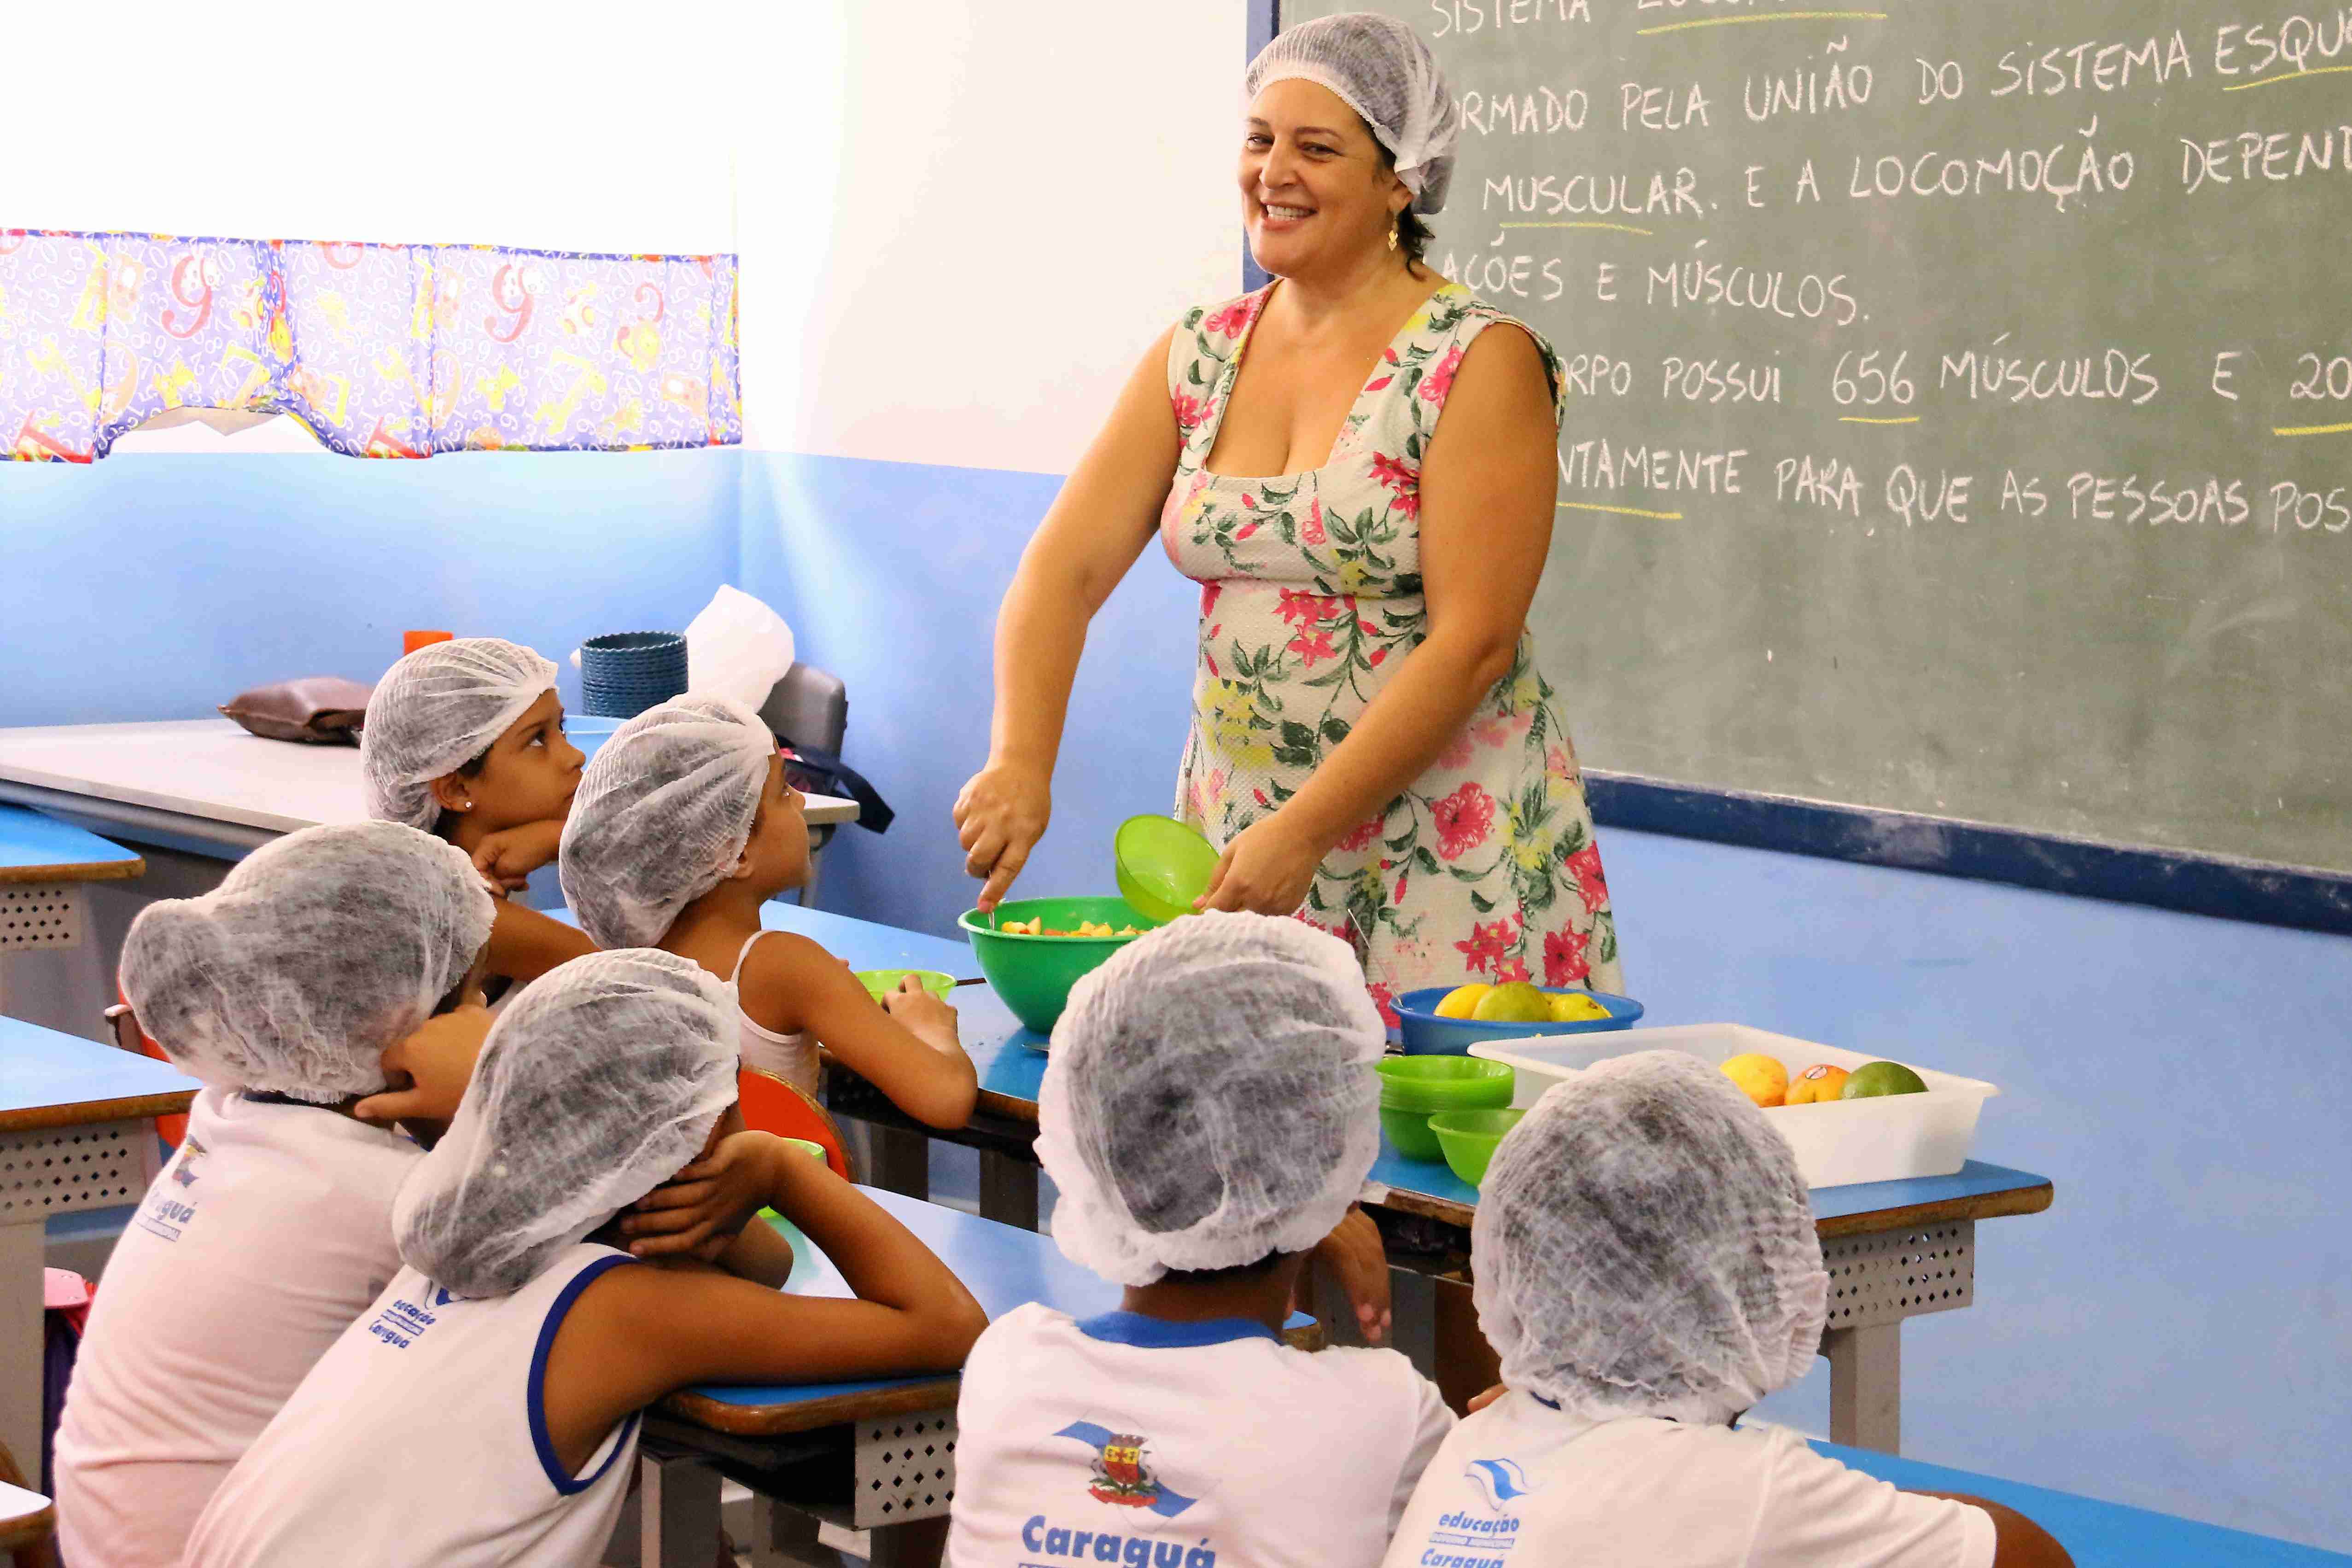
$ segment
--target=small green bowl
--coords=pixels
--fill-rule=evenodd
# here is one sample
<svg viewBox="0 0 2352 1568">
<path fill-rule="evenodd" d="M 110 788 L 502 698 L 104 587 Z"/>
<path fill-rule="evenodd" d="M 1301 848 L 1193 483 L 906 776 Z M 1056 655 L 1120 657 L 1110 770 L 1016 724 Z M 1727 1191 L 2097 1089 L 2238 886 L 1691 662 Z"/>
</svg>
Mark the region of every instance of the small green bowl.
<svg viewBox="0 0 2352 1568">
<path fill-rule="evenodd" d="M 1435 1163 L 1443 1158 L 1443 1150 L 1429 1127 L 1431 1112 L 1396 1109 L 1383 1104 L 1379 1111 L 1381 1125 L 1389 1140 L 1405 1158 Z"/>
<path fill-rule="evenodd" d="M 856 977 L 877 1004 L 887 995 L 898 989 L 901 981 L 910 976 L 919 979 L 927 991 L 942 1000 L 948 999 L 956 986 L 955 977 L 944 972 L 924 969 L 877 969 L 857 972 Z"/>
<path fill-rule="evenodd" d="M 1194 913 L 1194 902 L 1206 892 L 1220 855 L 1197 830 L 1166 816 L 1144 815 L 1128 819 L 1116 832 L 1114 845 L 1117 883 L 1128 904 L 1160 924 Z"/>
<path fill-rule="evenodd" d="M 1117 897 L 1087 896 L 1030 899 L 1002 904 L 992 916 L 975 909 L 963 913 L 959 923 L 990 986 L 1026 1028 L 1039 1034 L 1049 1034 L 1066 1006 L 1071 987 L 1135 937 L 1072 937 L 1018 935 L 996 929 L 996 923 L 1042 917 L 1046 925 L 1072 929 L 1084 921 L 1138 927 L 1138 935 L 1160 925 Z"/>
<path fill-rule="evenodd" d="M 1430 1116 L 1427 1124 L 1448 1166 L 1459 1179 L 1475 1187 L 1480 1185 L 1498 1144 L 1525 1113 L 1522 1109 L 1507 1108 L 1445 1112 Z"/>
</svg>

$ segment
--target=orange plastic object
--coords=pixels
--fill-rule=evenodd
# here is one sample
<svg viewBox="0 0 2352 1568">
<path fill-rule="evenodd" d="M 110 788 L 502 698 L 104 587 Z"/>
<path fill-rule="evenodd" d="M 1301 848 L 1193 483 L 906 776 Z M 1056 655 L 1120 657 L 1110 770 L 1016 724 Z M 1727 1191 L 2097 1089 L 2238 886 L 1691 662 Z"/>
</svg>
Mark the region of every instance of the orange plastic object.
<svg viewBox="0 0 2352 1568">
<path fill-rule="evenodd" d="M 739 1102 L 747 1127 L 779 1136 L 803 1139 L 823 1147 L 828 1167 L 845 1179 L 853 1179 L 839 1129 L 830 1115 L 815 1100 L 791 1083 L 756 1069 L 745 1068 L 739 1072 Z"/>
<path fill-rule="evenodd" d="M 187 1121 L 185 1113 L 155 1117 L 157 1133 L 168 1148 L 175 1151 L 184 1135 Z M 138 1037 L 142 1054 L 170 1065 L 170 1058 L 141 1027 Z M 127 997 L 118 985 L 118 998 L 128 1008 Z"/>
<path fill-rule="evenodd" d="M 448 631 L 434 630 L 408 630 L 404 632 L 403 643 L 404 655 L 413 653 L 425 646 L 436 643 L 454 640 L 454 633 Z"/>
</svg>

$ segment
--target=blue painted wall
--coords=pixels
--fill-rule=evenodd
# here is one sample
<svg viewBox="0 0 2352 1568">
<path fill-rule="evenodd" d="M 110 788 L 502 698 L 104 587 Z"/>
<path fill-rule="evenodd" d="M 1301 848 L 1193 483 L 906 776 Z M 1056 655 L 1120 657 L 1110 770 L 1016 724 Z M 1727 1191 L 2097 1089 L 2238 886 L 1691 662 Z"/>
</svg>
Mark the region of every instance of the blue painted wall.
<svg viewBox="0 0 2352 1568">
<path fill-rule="evenodd" d="M 454 455 L 420 462 L 362 462 L 329 455 L 125 455 L 90 466 L 0 463 L 0 726 L 201 716 L 247 686 L 300 674 L 338 674 L 373 681 L 399 653 L 401 631 L 419 625 L 524 641 L 560 662 L 567 696 L 577 693 L 566 654 L 589 634 L 643 627 L 680 628 L 736 569 L 739 454 L 731 450 L 665 453 Z"/>
<path fill-rule="evenodd" d="M 1906 1448 L 1917 1457 L 2342 1549 L 2352 1548 L 2352 1497 L 2343 1490 L 2343 1413 L 2352 1406 L 2352 1242 L 2343 1218 L 2352 1182 L 2352 1087 L 2340 1048 L 2352 1006 L 2352 941 L 1927 875 L 1603 830 L 1633 988 L 1660 1023 L 1728 1019 L 1838 1045 L 1899 1055 L 1998 1082 L 1979 1142 L 1980 1157 L 2051 1175 L 2059 1195 L 2051 1213 L 1981 1224 L 1976 1309 L 1917 1321 L 1906 1330 Z M 744 475 L 743 584 L 786 613 L 808 659 L 842 672 L 852 694 L 849 749 L 903 813 L 887 838 L 847 831 L 828 856 L 827 907 L 943 933 L 971 894 L 946 815 L 962 779 L 985 756 L 993 610 L 1024 542 L 1059 486 L 1049 476 L 753 455 Z M 1108 834 L 1130 811 L 1167 809 L 1189 693 L 1194 593 L 1150 553 L 1099 622 L 1084 666 L 1056 789 L 1056 824 L 1023 885 L 1036 892 L 1108 890 Z M 1826 1365 L 1759 1414 L 1826 1432 Z"/>
<path fill-rule="evenodd" d="M 743 485 L 742 587 L 772 603 L 794 629 L 801 658 L 840 674 L 849 691 L 848 758 L 889 800 L 900 821 L 885 838 L 850 828 L 837 834 L 824 859 L 824 906 L 949 936 L 979 887 L 963 872 L 950 813 L 964 780 L 987 759 L 994 613 L 1027 538 L 1060 488 L 1059 476 L 748 453 Z M 1155 551 L 1148 553 L 1096 621 L 1072 706 L 1055 783 L 1054 823 L 1019 886 L 1036 894 L 1113 891 L 1110 835 L 1126 816 L 1171 809 L 1176 768 L 1189 713 L 1197 591 Z"/>
</svg>

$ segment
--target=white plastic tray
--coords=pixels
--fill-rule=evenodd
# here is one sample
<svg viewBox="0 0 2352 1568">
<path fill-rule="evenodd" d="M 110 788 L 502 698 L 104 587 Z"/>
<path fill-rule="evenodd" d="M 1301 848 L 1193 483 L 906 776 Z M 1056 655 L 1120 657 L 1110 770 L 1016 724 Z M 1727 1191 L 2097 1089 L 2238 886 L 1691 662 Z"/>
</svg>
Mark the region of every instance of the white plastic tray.
<svg viewBox="0 0 2352 1568">
<path fill-rule="evenodd" d="M 1996 1085 L 1907 1062 L 1927 1085 L 1927 1092 L 1767 1109 L 1764 1113 L 1792 1146 L 1806 1185 L 1811 1188 L 1957 1173 L 1969 1156 L 1983 1102 L 2000 1092 Z M 1470 1055 L 1507 1063 L 1515 1069 L 1515 1106 L 1530 1106 L 1552 1084 L 1608 1058 L 1650 1050 L 1675 1050 L 1716 1066 L 1737 1055 L 1757 1051 L 1778 1058 L 1792 1075 L 1817 1062 L 1853 1069 L 1872 1061 L 1886 1060 L 1737 1024 L 1710 1023 L 1637 1029 L 1595 1035 L 1522 1039 L 1472 1045 Z"/>
</svg>

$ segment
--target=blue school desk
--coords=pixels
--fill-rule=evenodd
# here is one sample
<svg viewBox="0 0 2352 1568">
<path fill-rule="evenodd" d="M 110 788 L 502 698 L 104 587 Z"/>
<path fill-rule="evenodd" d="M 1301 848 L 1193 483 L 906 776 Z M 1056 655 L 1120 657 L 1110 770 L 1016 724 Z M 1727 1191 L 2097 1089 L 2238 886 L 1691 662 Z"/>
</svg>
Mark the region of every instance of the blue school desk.
<svg viewBox="0 0 2352 1568">
<path fill-rule="evenodd" d="M 1900 1446 L 1900 1324 L 1906 1318 L 1972 1305 L 1976 1221 L 2042 1212 L 2055 1197 L 2046 1177 L 1976 1161 L 1949 1176 L 1819 1189 L 1811 1200 L 1832 1285 L 1832 1314 L 1822 1350 L 1831 1364 L 1832 1434 L 1836 1439 L 1894 1454 Z M 1492 1377 L 1456 1357 L 1482 1350 L 1469 1298 L 1468 1234 L 1477 1194 L 1441 1163 L 1407 1160 L 1383 1137 L 1365 1200 L 1402 1219 L 1382 1228 L 1390 1235 L 1395 1343 L 1453 1395 L 1465 1395 L 1464 1375 L 1480 1387 Z M 1033 1229 L 1038 1220 L 1034 1145 L 1039 1090 L 1046 1060 L 1041 1037 L 1023 1027 L 986 987 L 957 991 L 961 1036 L 976 1064 L 981 1092 L 971 1126 L 948 1134 L 919 1128 L 849 1073 L 835 1071 L 830 1092 L 835 1111 L 911 1140 L 920 1134 L 973 1146 L 981 1153 L 981 1211 L 984 1216 Z M 876 1161 L 877 1183 L 920 1195 L 921 1164 Z M 1351 1325 L 1326 1307 L 1324 1321 L 1344 1336 Z M 1410 1254 L 1393 1244 L 1408 1230 L 1419 1245 Z"/>
<path fill-rule="evenodd" d="M 703 1386 L 673 1396 L 646 1422 L 641 1494 L 655 1500 L 639 1513 L 641 1563 L 706 1565 L 717 1523 L 719 1484 L 723 1472 L 760 1490 L 763 1475 L 793 1462 L 852 1452 L 853 1504 L 818 1511 L 845 1525 L 873 1531 L 873 1568 L 883 1568 L 936 1532 L 952 1490 L 957 1377 L 951 1375 L 796 1385 Z M 1066 1260 L 1048 1238 L 880 1189 L 866 1188 L 870 1195 L 936 1253 L 971 1290 L 992 1321 L 1024 1303 L 1039 1301 L 1077 1317 L 1116 1308 L 1121 1289 Z M 835 1270 L 818 1254 L 804 1275 L 798 1265 L 786 1289 L 795 1293 L 845 1297 L 852 1294 Z M 781 1531 L 805 1543 L 813 1514 L 790 1518 L 763 1496 L 755 1553 Z M 1294 1338 L 1313 1333 L 1313 1319 L 1298 1313 L 1290 1323 Z"/>
<path fill-rule="evenodd" d="M 138 1202 L 161 1164 L 152 1118 L 185 1111 L 200 1084 L 165 1063 L 12 1019 L 0 1017 L 0 1438 L 30 1474 L 38 1471 L 42 1397 L 44 1222 L 49 1215 Z"/>
<path fill-rule="evenodd" d="M 2043 1527 L 2067 1549 L 2078 1568 L 2342 1568 L 2352 1557 L 2147 1511 L 1874 1452 L 1816 1442 L 1813 1446 L 1823 1454 L 1906 1490 L 1968 1493 L 2011 1507 Z"/>
<path fill-rule="evenodd" d="M 7 957 L 19 953 L 80 946 L 88 921 L 84 883 L 136 878 L 146 871 L 142 857 L 105 839 L 23 807 L 0 804 L 0 1013 L 7 1008 Z"/>
</svg>

